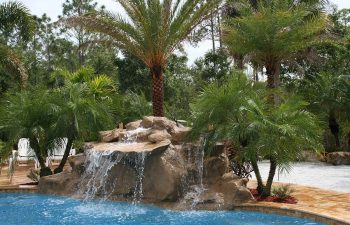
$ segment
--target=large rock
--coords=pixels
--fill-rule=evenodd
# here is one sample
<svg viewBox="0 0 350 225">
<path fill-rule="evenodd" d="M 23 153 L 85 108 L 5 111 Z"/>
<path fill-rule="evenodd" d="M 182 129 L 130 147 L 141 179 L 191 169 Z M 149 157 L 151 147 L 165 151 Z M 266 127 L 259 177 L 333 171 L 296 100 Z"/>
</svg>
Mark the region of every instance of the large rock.
<svg viewBox="0 0 350 225">
<path fill-rule="evenodd" d="M 204 163 L 204 176 L 208 183 L 215 183 L 219 178 L 220 180 L 222 176 L 229 171 L 229 161 L 226 155 L 222 154 L 218 157 L 211 157 L 205 160 Z"/>
<path fill-rule="evenodd" d="M 242 179 L 229 172 L 229 161 L 221 144 L 211 157 L 203 157 L 203 147 L 197 144 L 184 143 L 186 134 L 190 131 L 190 128 L 179 126 L 174 122 L 164 117 L 153 117 L 149 116 L 126 125 L 126 130 L 117 129 L 100 133 L 104 142 L 86 144 L 86 152 L 69 158 L 68 162 L 72 168 L 70 172 L 64 172 L 40 179 L 38 189 L 39 193 L 65 195 L 79 197 L 89 192 L 89 197 L 108 197 L 114 200 L 134 200 L 138 196 L 142 196 L 142 201 L 148 203 L 163 204 L 171 202 L 183 209 L 192 208 L 195 201 L 197 209 L 231 209 L 234 205 L 254 200 L 246 186 L 248 179 Z M 119 141 L 130 139 L 132 142 L 109 142 L 115 140 L 117 135 Z M 139 191 L 142 186 L 142 193 Z"/>
<path fill-rule="evenodd" d="M 350 165 L 350 152 L 332 152 L 327 154 L 327 163 L 329 163 L 335 165 Z"/>
<path fill-rule="evenodd" d="M 141 125 L 142 120 L 136 120 L 138 121 L 131 122 L 127 124 L 126 125 L 125 127 L 127 131 L 132 130 L 134 130 L 140 127 Z"/>
<path fill-rule="evenodd" d="M 147 128 L 151 128 L 153 126 L 154 122 L 154 117 L 152 116 L 147 116 L 143 117 L 142 121 L 140 125 L 142 126 L 140 127 Z"/>
<path fill-rule="evenodd" d="M 173 144 L 181 144 L 179 143 L 185 142 L 186 135 L 191 131 L 191 128 L 187 127 L 173 127 L 173 129 L 171 135 L 171 140 Z"/>
<path fill-rule="evenodd" d="M 126 131 L 123 129 L 116 128 L 116 129 L 105 131 L 100 131 L 99 134 L 99 140 L 102 142 L 107 142 L 118 141 L 119 139 L 120 133 Z"/>
<path fill-rule="evenodd" d="M 151 143 L 156 143 L 167 140 L 171 139 L 171 135 L 165 130 L 154 130 L 148 137 L 148 141 L 153 142 Z"/>
</svg>

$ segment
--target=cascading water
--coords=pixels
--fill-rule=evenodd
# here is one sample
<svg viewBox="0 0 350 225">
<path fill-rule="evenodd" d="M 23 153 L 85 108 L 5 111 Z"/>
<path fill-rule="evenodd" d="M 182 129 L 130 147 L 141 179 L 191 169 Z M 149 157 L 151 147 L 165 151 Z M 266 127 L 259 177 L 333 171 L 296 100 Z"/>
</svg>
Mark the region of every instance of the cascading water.
<svg viewBox="0 0 350 225">
<path fill-rule="evenodd" d="M 144 175 L 145 162 L 146 154 L 145 152 L 140 152 L 142 153 L 138 153 L 135 159 L 135 169 L 137 173 L 137 177 L 134 190 L 133 203 L 135 204 L 140 202 L 143 196 L 143 185 L 142 183 Z"/>
<path fill-rule="evenodd" d="M 200 201 L 200 196 L 205 190 L 205 188 L 203 184 L 203 180 L 204 160 L 204 150 L 206 143 L 206 139 L 205 137 L 201 137 L 198 145 L 194 153 L 192 155 L 191 151 L 188 151 L 188 163 L 193 163 L 193 164 L 195 168 L 195 173 L 192 182 L 195 184 L 190 187 L 190 189 L 185 195 L 184 199 L 191 200 L 192 200 L 191 208 L 194 208 Z"/>
<path fill-rule="evenodd" d="M 143 196 L 143 187 L 142 183 L 144 175 L 144 171 L 146 154 L 145 152 L 134 153 L 126 153 L 114 151 L 97 151 L 93 149 L 85 151 L 86 157 L 85 166 L 85 170 L 82 176 L 82 182 L 79 186 L 78 196 L 84 196 L 84 200 L 99 198 L 106 201 L 112 195 L 118 181 L 118 177 L 111 181 L 109 179 L 109 174 L 113 167 L 117 166 L 120 163 L 127 163 L 133 167 L 136 173 L 135 181 L 135 185 L 133 189 L 133 197 L 132 202 L 136 204 L 140 202 Z M 138 134 L 143 131 L 148 130 L 144 128 L 140 128 L 131 131 L 127 131 L 124 139 L 115 145 L 126 145 L 129 147 L 137 142 Z"/>
<path fill-rule="evenodd" d="M 82 177 L 82 180 L 88 180 L 88 183 L 82 183 L 79 188 L 79 194 L 83 195 L 85 200 L 93 199 L 98 196 L 104 199 L 108 199 L 114 189 L 115 183 L 111 183 L 107 182 L 108 176 L 109 171 L 123 159 L 124 154 L 116 152 L 106 151 L 101 151 L 87 150 L 86 152 L 85 171 Z"/>
</svg>

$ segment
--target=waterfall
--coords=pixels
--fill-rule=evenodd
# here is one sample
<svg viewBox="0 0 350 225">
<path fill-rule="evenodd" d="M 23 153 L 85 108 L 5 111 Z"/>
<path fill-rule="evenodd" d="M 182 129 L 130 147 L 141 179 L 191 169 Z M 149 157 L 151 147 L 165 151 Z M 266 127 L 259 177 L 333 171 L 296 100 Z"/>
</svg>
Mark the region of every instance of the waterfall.
<svg viewBox="0 0 350 225">
<path fill-rule="evenodd" d="M 92 199 L 96 198 L 98 194 L 103 199 L 108 199 L 112 193 L 115 185 L 115 180 L 112 184 L 108 182 L 108 175 L 109 171 L 123 159 L 124 155 L 123 153 L 114 152 L 108 151 L 101 151 L 87 150 L 86 152 L 85 171 L 82 177 L 82 181 L 87 180 L 87 183 L 84 182 L 80 184 L 79 190 L 79 194 L 83 194 L 85 200 Z"/>
<path fill-rule="evenodd" d="M 139 203 L 143 197 L 143 182 L 146 156 L 147 156 L 146 152 L 129 152 L 127 153 L 115 151 L 99 151 L 92 149 L 90 149 L 85 152 L 86 156 L 85 163 L 85 170 L 82 176 L 82 181 L 79 186 L 78 193 L 79 196 L 83 196 L 85 200 L 99 198 L 103 200 L 109 199 L 118 183 L 118 176 L 111 180 L 110 177 L 112 169 L 120 163 L 130 166 L 135 172 L 135 185 L 131 188 L 133 192 L 132 199 L 133 204 Z M 127 144 L 128 148 L 132 148 L 132 144 L 136 144 L 138 135 L 142 131 L 148 130 L 143 128 L 138 128 L 138 129 L 126 132 L 125 138 L 120 142 L 115 144 L 123 146 Z"/>
<path fill-rule="evenodd" d="M 137 142 L 138 137 L 139 133 L 149 130 L 151 128 L 146 128 L 140 127 L 134 130 L 127 131 L 124 138 L 120 141 L 123 143 L 128 144 L 132 144 Z"/>
<path fill-rule="evenodd" d="M 206 139 L 205 137 L 201 137 L 199 143 L 194 150 L 194 152 L 191 148 L 188 152 L 187 159 L 189 164 L 193 164 L 195 171 L 190 181 L 192 184 L 189 188 L 189 189 L 185 195 L 184 199 L 192 201 L 191 206 L 192 210 L 200 201 L 200 196 L 205 190 L 205 188 L 203 182 L 204 160 L 204 150 L 206 143 Z"/>
<path fill-rule="evenodd" d="M 140 154 L 139 152 L 135 158 L 135 168 L 137 175 L 137 177 L 135 185 L 133 199 L 133 203 L 135 204 L 140 202 L 143 196 L 143 185 L 142 183 L 144 175 L 145 162 L 146 154 L 145 152 L 141 152 Z"/>
</svg>

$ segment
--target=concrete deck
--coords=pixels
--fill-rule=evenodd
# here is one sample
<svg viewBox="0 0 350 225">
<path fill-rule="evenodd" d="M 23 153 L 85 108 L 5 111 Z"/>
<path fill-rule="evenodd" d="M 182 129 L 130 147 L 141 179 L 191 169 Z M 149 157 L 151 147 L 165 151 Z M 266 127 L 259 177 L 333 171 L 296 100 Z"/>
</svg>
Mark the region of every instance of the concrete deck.
<svg viewBox="0 0 350 225">
<path fill-rule="evenodd" d="M 292 195 L 298 200 L 297 204 L 276 203 L 272 202 L 259 202 L 252 204 L 246 204 L 246 206 L 256 206 L 260 207 L 263 206 L 267 207 L 271 209 L 276 208 L 287 210 L 298 211 L 312 214 L 321 215 L 325 217 L 335 219 L 340 221 L 332 224 L 350 224 L 350 189 L 349 193 L 332 191 L 313 187 L 303 186 L 292 184 L 291 186 L 294 190 Z M 252 188 L 256 188 L 256 182 L 251 180 L 248 184 L 248 187 Z M 274 185 L 280 185 L 283 183 L 274 183 Z"/>
</svg>

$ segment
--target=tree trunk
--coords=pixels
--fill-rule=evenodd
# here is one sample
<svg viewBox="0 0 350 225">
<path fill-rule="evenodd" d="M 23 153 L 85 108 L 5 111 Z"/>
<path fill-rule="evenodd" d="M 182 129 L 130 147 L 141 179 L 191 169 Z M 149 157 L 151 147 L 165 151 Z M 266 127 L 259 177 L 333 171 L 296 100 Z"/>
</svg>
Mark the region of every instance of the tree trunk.
<svg viewBox="0 0 350 225">
<path fill-rule="evenodd" d="M 234 63 L 236 68 L 240 70 L 243 70 L 244 68 L 244 64 L 243 59 L 244 59 L 243 55 L 234 55 Z"/>
<path fill-rule="evenodd" d="M 340 147 L 339 130 L 339 124 L 337 122 L 335 117 L 333 113 L 330 113 L 329 118 L 329 128 L 335 139 L 336 148 L 339 149 Z"/>
<path fill-rule="evenodd" d="M 73 143 L 73 139 L 69 138 L 66 146 L 64 154 L 61 161 L 59 165 L 54 171 L 55 174 L 58 173 L 62 172 L 65 164 L 66 164 L 68 158 L 70 153 L 71 148 Z"/>
<path fill-rule="evenodd" d="M 271 61 L 271 62 L 266 64 L 266 68 L 267 82 L 267 88 L 275 88 L 279 87 L 280 83 L 280 77 L 279 79 L 280 73 L 280 63 L 276 61 Z"/>
<path fill-rule="evenodd" d="M 36 138 L 31 138 L 29 139 L 30 143 L 30 147 L 32 147 L 38 160 L 39 164 L 41 168 L 40 169 L 40 177 L 51 175 L 52 175 L 52 172 L 50 168 L 45 165 L 45 161 L 44 157 L 42 157 L 41 153 L 40 146 Z"/>
<path fill-rule="evenodd" d="M 214 23 L 214 19 L 213 12 L 211 12 L 210 16 L 210 20 L 211 32 L 212 44 L 213 54 L 217 53 L 216 52 L 215 42 Z"/>
<path fill-rule="evenodd" d="M 153 115 L 156 116 L 160 117 L 164 116 L 163 106 L 164 100 L 164 93 L 163 82 L 164 84 L 163 75 L 163 70 L 162 66 L 154 66 L 151 68 L 152 84 L 152 95 L 153 111 Z"/>
<path fill-rule="evenodd" d="M 251 161 L 251 162 L 253 169 L 254 172 L 257 180 L 257 190 L 259 194 L 262 194 L 262 192 L 264 188 L 263 182 L 262 179 L 259 168 L 257 162 L 258 161 Z"/>
<path fill-rule="evenodd" d="M 271 90 L 272 90 L 279 87 L 280 85 L 280 64 L 278 61 L 272 60 L 270 62 L 266 64 L 267 85 L 267 88 Z M 279 98 L 276 94 L 272 93 L 271 93 L 268 98 L 268 102 L 273 105 L 274 105 L 278 104 L 279 100 Z"/>
<path fill-rule="evenodd" d="M 276 163 L 275 159 L 271 158 L 270 161 L 270 166 L 269 175 L 267 180 L 266 185 L 261 196 L 266 197 L 271 195 L 271 190 L 273 182 L 274 177 L 276 172 L 277 167 L 277 163 Z"/>
</svg>

